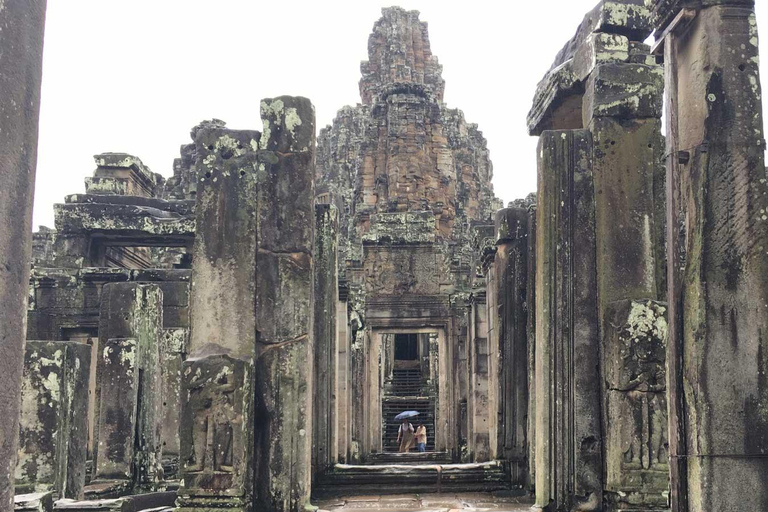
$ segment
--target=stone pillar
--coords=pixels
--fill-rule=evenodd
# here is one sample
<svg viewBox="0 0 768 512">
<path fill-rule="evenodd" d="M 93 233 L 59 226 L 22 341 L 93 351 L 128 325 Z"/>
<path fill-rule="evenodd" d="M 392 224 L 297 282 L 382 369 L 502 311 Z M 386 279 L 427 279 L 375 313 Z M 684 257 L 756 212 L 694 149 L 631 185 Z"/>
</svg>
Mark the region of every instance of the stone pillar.
<svg viewBox="0 0 768 512">
<path fill-rule="evenodd" d="M 260 510 L 295 511 L 307 505 L 310 493 L 313 377 L 313 266 L 312 251 L 314 240 L 314 108 L 305 98 L 283 97 L 261 101 L 264 133 L 227 130 L 221 126 L 201 125 L 195 135 L 198 156 L 197 229 L 193 258 L 190 355 L 184 373 L 224 364 L 221 358 L 226 356 L 228 368 L 235 368 L 232 379 L 253 397 L 254 410 L 239 405 L 239 391 L 216 389 L 213 379 L 185 385 L 185 414 L 200 418 L 182 442 L 185 488 L 178 501 L 185 509 L 201 509 L 210 504 L 239 511 L 251 504 Z M 201 410 L 195 393 L 216 396 L 230 416 L 211 433 L 210 411 Z M 216 459 L 212 441 L 220 433 L 235 444 L 222 463 Z M 235 441 L 235 433 L 244 430 L 241 441 Z M 225 472 L 222 478 L 205 477 Z"/>
<path fill-rule="evenodd" d="M 162 451 L 161 433 L 162 429 L 162 383 L 160 367 L 163 293 L 156 284 L 110 283 L 103 286 L 99 324 L 99 343 L 97 373 L 97 399 L 94 456 L 94 476 L 88 491 L 95 497 L 115 497 L 125 493 L 155 491 L 163 478 L 161 461 Z"/>
<path fill-rule="evenodd" d="M 162 437 L 163 457 L 164 461 L 178 460 L 180 453 L 179 431 L 182 411 L 182 366 L 187 353 L 187 346 L 189 335 L 189 329 L 180 328 L 162 330 L 160 357 L 162 361 L 163 403 L 162 420 Z M 166 480 L 170 475 L 165 475 Z"/>
<path fill-rule="evenodd" d="M 363 462 L 362 456 L 364 452 L 364 443 L 367 433 L 365 420 L 369 401 L 366 385 L 366 355 L 368 351 L 368 339 L 367 330 L 357 323 L 360 328 L 355 328 L 356 320 L 353 312 L 353 319 L 351 323 L 352 331 L 350 362 L 351 373 L 350 380 L 350 443 L 349 464 L 358 464 Z"/>
<path fill-rule="evenodd" d="M 311 102 L 305 98 L 285 96 L 261 101 L 261 112 L 264 128 L 259 147 L 268 153 L 259 165 L 259 207 L 256 310 L 257 316 L 255 446 L 257 509 L 267 511 L 300 511 L 308 504 L 310 496 L 313 376 L 313 254 L 314 233 L 315 113 Z"/>
<path fill-rule="evenodd" d="M 536 501 L 535 508 L 549 511 L 572 510 L 600 510 L 602 499 L 602 447 L 599 380 L 594 377 L 599 364 L 595 240 L 594 193 L 592 177 L 592 146 L 590 132 L 582 130 L 543 131 L 538 144 L 538 196 L 536 214 L 536 352 L 535 379 L 536 407 Z"/>
<path fill-rule="evenodd" d="M 346 463 L 349 455 L 350 411 L 350 404 L 349 400 L 350 394 L 349 378 L 350 358 L 350 339 L 348 331 L 349 320 L 348 315 L 347 291 L 345 287 L 340 287 L 336 313 L 338 355 L 337 378 L 337 447 L 337 462 Z"/>
<path fill-rule="evenodd" d="M 190 314 L 191 328 L 189 350 L 191 358 L 210 344 L 217 344 L 234 357 L 247 360 L 254 356 L 256 341 L 256 265 L 258 214 L 258 159 L 257 150 L 260 134 L 251 130 L 230 130 L 218 124 L 205 122 L 193 129 L 198 155 L 197 165 L 196 224 L 190 294 Z"/>
<path fill-rule="evenodd" d="M 758 64 L 758 33 L 753 1 L 709 1 L 703 9 L 683 9 L 683 1 L 656 2 L 657 37 L 663 39 L 668 94 L 667 113 L 668 249 L 670 324 L 669 338 L 670 448 L 672 460 L 672 505 L 675 512 L 768 509 L 768 422 L 765 412 L 768 401 L 768 336 L 768 187 L 764 158 L 765 138 Z"/>
<path fill-rule="evenodd" d="M 20 393 L 24 355 L 28 292 L 31 255 L 32 210 L 36 164 L 44 24 L 46 0 L 34 0 L 30 2 L 3 2 L 0 7 L 0 125 L 0 175 L 3 185 L 0 189 L 0 285 L 0 300 L 3 304 L 0 327 L 0 509 L 9 510 L 13 508 L 13 483 L 17 454 Z"/>
<path fill-rule="evenodd" d="M 182 366 L 182 428 L 180 432 L 180 468 L 184 482 L 177 503 L 181 510 L 206 510 L 212 507 L 235 511 L 251 510 L 254 476 L 253 441 L 259 421 L 253 412 L 255 400 L 253 368 L 257 339 L 256 309 L 257 281 L 257 242 L 260 157 L 274 158 L 272 154 L 258 155 L 259 132 L 228 130 L 221 123 L 205 122 L 193 129 L 192 134 L 197 147 L 196 231 L 190 292 L 190 327 L 189 356 Z"/>
<path fill-rule="evenodd" d="M 55 491 L 61 498 L 82 499 L 87 451 L 88 410 L 91 349 L 90 345 L 73 342 L 27 341 L 24 368 L 21 399 L 19 457 L 16 468 L 16 489 L 21 493 Z"/>
<path fill-rule="evenodd" d="M 469 406 L 468 414 L 472 417 L 470 434 L 470 450 L 473 462 L 485 462 L 491 460 L 489 412 L 489 352 L 487 332 L 488 325 L 485 293 L 474 293 L 470 301 L 469 341 L 470 351 L 470 391 L 472 396 Z"/>
<path fill-rule="evenodd" d="M 536 446 L 536 403 L 535 380 L 536 350 L 536 277 L 537 273 L 536 256 L 536 240 L 537 236 L 536 221 L 536 205 L 528 207 L 528 223 L 529 229 L 527 255 L 527 268 L 528 284 L 526 294 L 527 314 L 527 324 L 526 328 L 528 348 L 527 367 L 528 383 L 528 419 L 527 426 L 528 448 L 528 477 L 527 487 L 529 491 L 535 491 L 534 487 L 536 468 L 535 452 Z"/>
<path fill-rule="evenodd" d="M 496 412 L 499 419 L 497 428 L 498 446 L 496 457 L 510 461 L 510 468 L 513 485 L 524 485 L 527 472 L 528 443 L 527 434 L 528 396 L 528 340 L 527 323 L 528 313 L 526 304 L 528 284 L 528 210 L 520 208 L 507 208 L 497 211 L 495 218 L 496 250 L 493 266 L 497 309 L 488 312 L 497 317 L 499 354 L 499 398 Z"/>
<path fill-rule="evenodd" d="M 313 256 L 315 266 L 314 271 L 314 349 L 315 381 L 313 412 L 313 470 L 315 474 L 326 471 L 336 463 L 338 451 L 337 441 L 338 425 L 337 378 L 338 372 L 339 344 L 337 328 L 338 282 L 337 248 L 338 244 L 338 214 L 335 206 L 328 204 L 315 205 L 315 240 Z"/>
<path fill-rule="evenodd" d="M 665 382 L 666 306 L 655 303 L 665 282 L 663 253 L 658 249 L 663 246 L 664 221 L 660 214 L 663 209 L 663 143 L 660 118 L 663 95 L 663 72 L 647 46 L 620 36 L 599 33 L 600 38 L 610 38 L 615 47 L 627 47 L 629 57 L 627 61 L 596 62 L 586 82 L 582 114 L 585 128 L 592 132 L 596 259 L 602 361 L 601 366 L 604 466 L 604 501 L 609 510 L 624 510 L 628 507 L 640 507 L 644 510 L 664 509 L 667 505 L 668 475 L 666 386 Z M 650 325 L 664 332 L 647 333 Z"/>
</svg>

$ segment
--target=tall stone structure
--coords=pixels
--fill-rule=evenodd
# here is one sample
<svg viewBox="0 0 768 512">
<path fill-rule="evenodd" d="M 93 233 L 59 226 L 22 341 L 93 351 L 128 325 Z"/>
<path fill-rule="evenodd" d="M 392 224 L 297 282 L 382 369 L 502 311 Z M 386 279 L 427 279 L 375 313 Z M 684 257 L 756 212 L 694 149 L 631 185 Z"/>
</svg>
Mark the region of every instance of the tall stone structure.
<svg viewBox="0 0 768 512">
<path fill-rule="evenodd" d="M 350 410 L 339 413 L 350 418 L 349 432 L 340 437 L 339 453 L 348 453 L 350 462 L 379 460 L 388 452 L 396 452 L 397 425 L 393 418 L 407 396 L 422 413 L 433 449 L 449 460 L 459 456 L 460 413 L 454 380 L 448 379 L 457 358 L 458 323 L 466 321 L 463 302 L 469 294 L 467 269 L 473 257 L 470 239 L 470 222 L 492 222 L 492 215 L 500 205 L 491 186 L 492 168 L 485 140 L 476 126 L 466 122 L 461 111 L 446 107 L 441 65 L 431 51 L 426 23 L 419 20 L 419 13 L 394 7 L 382 9 L 382 18 L 375 23 L 368 43 L 369 59 L 361 64 L 360 92 L 362 104 L 341 109 L 332 125 L 322 130 L 318 138 L 317 201 L 334 203 L 339 212 L 339 273 L 341 285 L 347 291 L 345 309 L 350 322 L 350 353 L 346 377 L 352 397 L 349 402 Z M 482 413 L 489 424 L 491 413 L 487 406 Z M 408 378 L 416 383 L 411 387 L 401 385 Z"/>
<path fill-rule="evenodd" d="M 309 501 L 311 469 L 313 354 L 313 332 L 314 160 L 315 142 L 314 109 L 308 99 L 285 96 L 261 101 L 263 132 L 227 130 L 221 123 L 204 123 L 193 131 L 197 158 L 195 166 L 197 226 L 193 251 L 189 358 L 183 363 L 182 380 L 181 464 L 185 487 L 177 500 L 181 510 L 199 510 L 213 507 L 243 511 L 257 510 L 301 511 Z"/>
<path fill-rule="evenodd" d="M 17 454 L 20 395 L 25 346 L 27 292 L 31 254 L 31 220 L 36 166 L 44 23 L 46 6 L 46 0 L 37 0 L 32 2 L 3 2 L 0 6 L 0 90 L 0 176 L 4 185 L 0 189 L 0 297 L 3 307 L 0 317 L 0 413 L 0 509 L 9 510 L 13 508 L 13 483 Z"/>
<path fill-rule="evenodd" d="M 692 2 L 670 0 L 653 2 L 658 53 L 664 56 L 667 96 L 667 171 L 670 334 L 668 346 L 672 511 L 679 512 L 715 510 L 768 509 L 768 425 L 765 413 L 768 396 L 765 358 L 768 327 L 768 188 L 765 164 L 765 138 L 762 95 L 758 70 L 758 33 L 753 0 Z"/>
<path fill-rule="evenodd" d="M 663 72 L 643 41 L 651 31 L 651 11 L 643 0 L 604 1 L 589 12 L 539 85 L 528 119 L 531 134 L 540 135 L 536 227 L 536 332 L 535 349 L 536 439 L 535 462 L 537 507 L 546 510 L 657 510 L 666 508 L 668 485 L 666 362 L 667 324 L 663 290 L 666 285 L 664 243 L 665 225 L 663 151 L 660 122 L 663 93 Z"/>
</svg>

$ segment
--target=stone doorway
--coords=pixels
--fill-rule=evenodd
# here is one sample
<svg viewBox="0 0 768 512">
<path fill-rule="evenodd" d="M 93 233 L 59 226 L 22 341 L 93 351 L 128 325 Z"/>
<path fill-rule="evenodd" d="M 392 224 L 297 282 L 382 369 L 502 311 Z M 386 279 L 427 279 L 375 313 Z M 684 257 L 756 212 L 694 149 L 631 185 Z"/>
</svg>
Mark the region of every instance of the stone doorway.
<svg viewBox="0 0 768 512">
<path fill-rule="evenodd" d="M 403 332 L 382 335 L 384 383 L 381 399 L 382 421 L 382 452 L 393 453 L 400 451 L 397 441 L 398 431 L 401 422 L 395 420 L 395 415 L 407 410 L 419 411 L 420 415 L 412 420 L 414 428 L 423 423 L 427 430 L 427 452 L 433 452 L 435 448 L 435 408 L 436 398 L 432 384 L 435 380 L 431 374 L 430 361 L 430 338 L 437 335 L 427 332 Z M 411 453 L 418 453 L 416 446 L 412 446 Z"/>
</svg>

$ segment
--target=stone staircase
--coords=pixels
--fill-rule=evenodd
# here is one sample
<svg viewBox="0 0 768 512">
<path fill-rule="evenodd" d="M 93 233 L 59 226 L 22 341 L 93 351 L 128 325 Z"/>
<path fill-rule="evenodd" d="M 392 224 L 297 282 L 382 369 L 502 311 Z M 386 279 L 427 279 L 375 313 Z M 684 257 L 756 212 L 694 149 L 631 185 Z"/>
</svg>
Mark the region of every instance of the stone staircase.
<svg viewBox="0 0 768 512">
<path fill-rule="evenodd" d="M 398 414 L 404 411 L 412 410 L 420 412 L 419 416 L 410 420 L 415 429 L 419 424 L 424 424 L 427 430 L 427 451 L 431 452 L 435 450 L 434 439 L 435 435 L 434 400 L 427 394 L 419 366 L 396 366 L 393 370 L 393 378 L 385 388 L 382 406 L 383 430 L 383 452 L 388 453 L 396 453 L 399 449 L 397 441 L 398 432 L 401 422 L 394 419 Z M 412 451 L 417 451 L 415 444 Z"/>
<path fill-rule="evenodd" d="M 384 423 L 383 438 L 383 451 L 386 453 L 398 452 L 399 448 L 397 441 L 398 430 L 402 422 L 395 420 L 395 416 L 401 412 L 409 410 L 415 410 L 421 414 L 417 417 L 412 419 L 411 422 L 415 428 L 420 424 L 424 424 L 427 431 L 427 451 L 434 451 L 434 437 L 435 433 L 434 422 L 434 401 L 429 397 L 385 397 L 382 406 L 382 414 Z M 411 451 L 417 451 L 415 445 Z"/>
<path fill-rule="evenodd" d="M 381 465 L 336 465 L 332 470 L 318 478 L 313 490 L 313 496 L 318 497 L 377 494 L 381 495 L 392 494 L 457 492 L 491 492 L 511 489 L 509 479 L 501 463 L 495 461 L 486 463 L 460 464 L 430 464 L 408 465 L 399 464 Z"/>
</svg>

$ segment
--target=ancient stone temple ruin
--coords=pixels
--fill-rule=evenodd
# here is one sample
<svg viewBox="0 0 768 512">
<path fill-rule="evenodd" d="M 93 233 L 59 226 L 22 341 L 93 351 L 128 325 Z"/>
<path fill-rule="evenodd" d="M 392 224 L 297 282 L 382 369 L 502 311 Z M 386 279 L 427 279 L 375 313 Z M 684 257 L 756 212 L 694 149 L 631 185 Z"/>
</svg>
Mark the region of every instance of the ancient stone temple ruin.
<svg viewBox="0 0 768 512">
<path fill-rule="evenodd" d="M 316 132 L 314 107 L 307 98 L 283 96 L 260 101 L 261 127 L 235 131 L 216 118 L 193 127 L 169 178 L 153 172 L 135 155 L 99 153 L 83 193 L 75 192 L 54 206 L 55 228 L 30 229 L 45 0 L 0 3 L 0 147 L 0 269 L 3 308 L 0 336 L 0 511 L 298 511 L 366 502 L 367 495 L 469 493 L 513 510 L 636 512 L 766 511 L 768 506 L 768 195 L 754 2 L 750 0 L 601 0 L 575 29 L 538 85 L 526 123 L 538 140 L 538 190 L 504 207 L 493 191 L 490 153 L 480 129 L 444 102 L 445 83 L 420 13 L 389 6 L 373 27 L 361 71 L 359 104 L 341 108 L 332 124 Z M 426 430 L 425 451 L 404 449 L 398 414 L 409 410 Z"/>
</svg>

